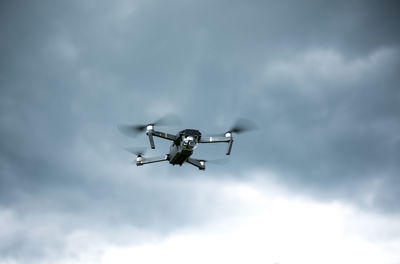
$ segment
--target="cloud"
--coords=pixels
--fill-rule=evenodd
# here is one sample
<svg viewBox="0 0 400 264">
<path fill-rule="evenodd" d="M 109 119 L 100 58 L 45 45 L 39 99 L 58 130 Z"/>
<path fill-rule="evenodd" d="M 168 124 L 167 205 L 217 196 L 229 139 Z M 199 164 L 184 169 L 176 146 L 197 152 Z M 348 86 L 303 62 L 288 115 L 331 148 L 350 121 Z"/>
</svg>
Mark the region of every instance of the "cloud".
<svg viewBox="0 0 400 264">
<path fill-rule="evenodd" d="M 210 223 L 204 227 L 181 230 L 159 241 L 151 242 L 136 246 L 119 248 L 110 248 L 106 250 L 101 263 L 130 263 L 134 262 L 149 263 L 157 263 L 164 261 L 178 263 L 202 263 L 206 262 L 217 263 L 223 262 L 236 263 L 250 262 L 255 263 L 328 263 L 396 263 L 400 260 L 396 250 L 400 245 L 400 241 L 394 237 L 388 239 L 384 238 L 386 233 L 399 233 L 399 226 L 396 222 L 397 217 L 382 217 L 367 213 L 341 203 L 322 203 L 292 194 L 288 195 L 275 190 L 273 195 L 268 194 L 268 189 L 262 191 L 252 183 L 230 184 L 227 188 L 225 182 L 220 193 L 227 199 L 232 198 L 239 205 L 235 213 L 225 216 L 217 222 Z"/>
<path fill-rule="evenodd" d="M 263 155 L 255 160 L 262 160 L 286 176 L 283 180 L 302 189 L 306 183 L 308 191 L 311 185 L 315 187 L 315 192 L 334 197 L 343 196 L 354 199 L 369 182 L 377 182 L 384 178 L 383 189 L 398 184 L 396 173 L 398 169 L 396 160 L 399 143 L 396 132 L 399 128 L 396 113 L 400 111 L 397 96 L 397 75 L 394 69 L 398 69 L 399 53 L 397 48 L 382 48 L 360 57 L 349 57 L 335 49 L 314 49 L 282 55 L 279 59 L 267 62 L 259 82 L 250 93 L 260 101 L 258 112 L 264 113 L 264 121 L 260 122 L 263 132 Z M 370 208 L 378 208 L 390 211 L 396 208 L 397 199 L 395 194 L 387 196 L 381 191 L 370 204 Z"/>
<path fill-rule="evenodd" d="M 193 185 L 197 193 L 202 194 L 211 212 L 207 220 L 199 225 L 182 226 L 173 232 L 163 235 L 126 225 L 114 225 L 101 230 L 79 229 L 63 234 L 64 254 L 52 253 L 59 258 L 47 256 L 41 263 L 116 263 L 120 264 L 136 262 L 145 263 L 158 263 L 162 261 L 181 263 L 227 262 L 240 263 L 247 261 L 254 263 L 359 263 L 397 263 L 399 259 L 398 251 L 400 244 L 398 237 L 400 230 L 398 215 L 381 215 L 369 212 L 341 202 L 321 202 L 307 196 L 297 194 L 277 184 L 275 180 L 279 175 L 264 171 L 248 173 L 246 181 L 220 180 L 216 177 L 209 177 L 199 185 Z M 8 225 L 26 229 L 24 224 L 10 216 L 10 212 L 2 211 L 2 222 Z M 24 232 L 36 234 L 35 239 L 47 239 L 49 235 L 57 237 L 57 232 L 49 233 L 47 228 Z M 218 197 L 206 191 L 211 189 Z"/>
<path fill-rule="evenodd" d="M 307 51 L 301 54 L 294 54 L 286 60 L 282 60 L 269 62 L 266 68 L 265 77 L 267 81 L 273 81 L 284 80 L 289 82 L 293 82 L 294 89 L 299 88 L 299 89 L 306 88 L 312 89 L 309 94 L 324 91 L 324 87 L 318 87 L 330 82 L 338 86 L 336 87 L 327 87 L 333 89 L 339 89 L 343 87 L 350 86 L 359 83 L 363 83 L 375 78 L 384 72 L 390 71 L 399 57 L 399 52 L 397 48 L 383 48 L 374 51 L 366 56 L 352 59 L 344 57 L 341 53 L 336 50 L 328 49 L 320 49 Z"/>
<path fill-rule="evenodd" d="M 152 228 L 137 227 L 134 223 L 120 223 L 99 225 L 98 217 L 89 212 L 80 212 L 81 217 L 58 212 L 42 211 L 38 214 L 30 214 L 20 218 L 14 210 L 2 209 L 0 215 L 0 221 L 8 229 L 3 229 L 1 234 L 7 243 L 2 246 L 2 261 L 13 263 L 23 263 L 28 253 L 30 263 L 130 263 L 134 262 L 149 263 L 157 263 L 163 261 L 182 263 L 226 262 L 241 263 L 246 260 L 255 263 L 353 263 L 357 262 L 370 263 L 397 263 L 399 259 L 398 250 L 400 246 L 399 235 L 400 229 L 398 215 L 382 215 L 355 207 L 340 201 L 320 202 L 311 197 L 296 193 L 278 184 L 277 180 L 280 176 L 272 172 L 260 170 L 247 173 L 247 180 L 239 182 L 233 179 L 222 179 L 215 175 L 210 175 L 201 180 L 197 177 L 189 179 L 176 179 L 169 184 L 184 184 L 189 191 L 197 195 L 185 197 L 189 212 L 196 212 L 208 215 L 196 224 L 191 220 L 189 225 L 184 224 L 176 227 L 173 232 L 161 233 Z M 106 210 L 115 211 L 110 207 L 102 207 Z M 34 241 L 42 241 L 36 247 Z M 11 251 L 5 252 L 5 245 Z M 72 228 L 65 227 L 72 224 Z M 16 252 L 23 252 L 19 256 Z"/>
<path fill-rule="evenodd" d="M 58 255 L 65 262 L 97 262 L 109 248 L 135 248 L 148 243 L 150 248 L 168 244 L 170 239 L 178 244 L 200 237 L 224 241 L 226 237 L 245 236 L 240 230 L 256 236 L 249 223 L 268 220 L 257 212 L 265 207 L 284 219 L 296 205 L 313 214 L 314 209 L 343 216 L 344 226 L 351 225 L 351 215 L 370 219 L 360 226 L 372 225 L 377 237 L 386 238 L 383 233 L 397 233 L 380 228 L 397 219 L 399 193 L 399 96 L 398 4 L 394 1 L 376 4 L 359 1 L 337 1 L 327 4 L 312 0 L 299 3 L 295 1 L 268 2 L 214 1 L 94 1 L 47 2 L 31 4 L 14 1 L 2 2 L 0 10 L 0 174 L 0 197 L 1 223 L 10 228 L 1 230 L 0 251 L 5 263 L 53 263 Z M 236 136 L 230 163 L 219 167 L 210 164 L 203 173 L 190 166 L 173 167 L 165 163 L 138 168 L 130 164 L 134 157 L 122 149 L 131 146 L 148 146 L 146 135 L 133 139 L 118 134 L 117 124 L 149 122 L 175 110 L 182 118 L 182 126 L 165 128 L 166 132 L 175 133 L 184 128 L 196 128 L 206 135 L 226 131 L 238 116 L 251 118 L 258 122 L 260 130 Z M 264 192 L 247 179 L 254 167 L 264 172 L 258 176 L 268 179 L 271 175 L 263 171 L 273 171 L 279 186 L 274 194 L 282 196 L 284 211 L 275 211 L 265 192 L 273 192 L 268 184 Z M 223 157 L 227 145 L 209 146 L 196 148 L 195 157 L 210 159 Z M 385 256 L 388 245 L 360 235 L 360 245 L 344 235 L 344 240 L 364 248 L 371 243 Z M 155 139 L 157 148 L 147 155 L 164 155 L 171 143 Z M 282 222 L 283 227 L 308 227 L 307 224 Z M 343 227 L 336 218 L 332 223 L 316 215 L 338 229 Z M 225 250 L 247 245 L 227 243 Z M 228 227 L 234 231 L 226 231 L 220 224 L 228 218 Z M 309 197 L 307 201 L 294 201 L 296 195 Z M 318 235 L 310 237 L 310 245 L 314 245 Z M 350 226 L 357 236 L 362 232 Z M 270 243 L 267 236 L 261 242 Z"/>
</svg>

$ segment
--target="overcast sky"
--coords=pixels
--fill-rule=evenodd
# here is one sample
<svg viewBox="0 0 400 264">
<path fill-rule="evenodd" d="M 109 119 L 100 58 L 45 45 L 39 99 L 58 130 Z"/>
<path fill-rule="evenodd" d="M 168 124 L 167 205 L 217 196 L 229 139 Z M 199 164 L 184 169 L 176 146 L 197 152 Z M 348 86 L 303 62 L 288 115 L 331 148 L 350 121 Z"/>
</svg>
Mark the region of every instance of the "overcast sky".
<svg viewBox="0 0 400 264">
<path fill-rule="evenodd" d="M 400 263 L 400 6 L 398 1 L 182 1 L 137 0 L 95 1 L 17 1 L 1 1 L 0 15 L 0 263 L 10 264 L 23 263 L 266 263 Z M 188 164 L 173 167 L 166 162 L 139 167 L 131 163 L 135 158 L 124 147 L 150 147 L 145 135 L 130 139 L 118 132 L 117 125 L 123 123 L 139 124 L 151 122 L 170 112 L 181 116 L 181 126 L 157 128 L 173 134 L 184 128 L 198 129 L 204 134 L 223 133 L 240 117 L 256 121 L 259 130 L 236 136 L 229 162 L 222 164 L 208 164 L 204 172 Z M 207 159 L 224 159 L 227 145 L 200 145 L 192 157 Z M 148 156 L 163 155 L 168 149 L 169 143 L 155 138 L 156 149 L 147 151 Z"/>
</svg>

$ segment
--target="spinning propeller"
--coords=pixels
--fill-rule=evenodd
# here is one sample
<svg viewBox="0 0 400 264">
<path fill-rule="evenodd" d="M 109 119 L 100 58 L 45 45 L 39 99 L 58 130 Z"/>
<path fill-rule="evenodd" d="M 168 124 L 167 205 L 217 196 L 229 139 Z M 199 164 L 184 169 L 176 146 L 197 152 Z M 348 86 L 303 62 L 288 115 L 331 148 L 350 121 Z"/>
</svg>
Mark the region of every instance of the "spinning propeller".
<svg viewBox="0 0 400 264">
<path fill-rule="evenodd" d="M 233 126 L 225 133 L 236 133 L 238 134 L 250 131 L 257 129 L 257 124 L 252 121 L 247 119 L 241 118 L 239 119 L 237 119 Z"/>
<path fill-rule="evenodd" d="M 137 156 L 141 156 L 146 152 L 146 148 L 144 147 L 138 148 L 140 147 L 132 147 L 128 148 L 125 148 L 125 150 L 131 153 L 136 155 Z"/>
<path fill-rule="evenodd" d="M 121 132 L 126 135 L 135 137 L 146 130 L 149 126 L 153 127 L 157 125 L 157 126 L 161 126 L 176 125 L 180 123 L 179 117 L 177 115 L 173 114 L 167 114 L 156 121 L 152 123 L 147 124 L 129 125 L 119 125 L 118 127 Z"/>
<path fill-rule="evenodd" d="M 144 147 L 138 148 L 140 147 L 129 147 L 131 148 L 126 148 L 124 149 L 131 153 L 137 156 L 136 161 L 137 162 L 141 161 L 142 159 L 142 155 L 146 152 L 146 148 Z"/>
<path fill-rule="evenodd" d="M 214 159 L 208 160 L 210 159 L 204 160 L 200 160 L 207 163 L 218 164 L 218 165 L 225 164 L 229 162 L 229 160 L 225 158 L 221 159 Z"/>
</svg>

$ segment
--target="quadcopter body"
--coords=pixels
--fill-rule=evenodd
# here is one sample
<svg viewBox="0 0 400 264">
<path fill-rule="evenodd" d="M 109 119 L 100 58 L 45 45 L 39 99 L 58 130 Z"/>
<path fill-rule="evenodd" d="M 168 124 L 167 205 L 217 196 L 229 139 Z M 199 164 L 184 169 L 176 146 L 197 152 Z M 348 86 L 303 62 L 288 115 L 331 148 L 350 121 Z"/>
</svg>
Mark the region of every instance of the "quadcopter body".
<svg viewBox="0 0 400 264">
<path fill-rule="evenodd" d="M 172 165 L 181 165 L 186 162 L 196 167 L 201 170 L 205 170 L 205 166 L 206 160 L 201 160 L 190 157 L 199 144 L 206 143 L 228 143 L 226 155 L 230 155 L 233 142 L 233 133 L 239 133 L 250 129 L 242 124 L 237 124 L 223 135 L 215 136 L 203 136 L 199 130 L 193 129 L 186 129 L 182 130 L 175 135 L 160 131 L 154 129 L 156 123 L 162 123 L 160 121 L 146 125 L 128 126 L 120 126 L 120 130 L 126 134 L 131 134 L 143 131 L 146 131 L 146 135 L 148 136 L 150 145 L 152 149 L 155 149 L 154 137 L 158 137 L 167 140 L 172 141 L 169 151 L 166 155 L 159 157 L 152 157 L 144 158 L 141 151 L 136 151 L 131 149 L 127 149 L 131 152 L 137 155 L 136 162 L 137 166 L 158 162 L 168 161 Z"/>
</svg>

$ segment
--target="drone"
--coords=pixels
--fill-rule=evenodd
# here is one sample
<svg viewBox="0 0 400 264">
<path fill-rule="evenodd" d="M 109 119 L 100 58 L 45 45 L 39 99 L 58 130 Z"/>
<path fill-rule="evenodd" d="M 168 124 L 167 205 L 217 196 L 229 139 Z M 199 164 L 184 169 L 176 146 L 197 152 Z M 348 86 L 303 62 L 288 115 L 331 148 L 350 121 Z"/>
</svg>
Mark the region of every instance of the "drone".
<svg viewBox="0 0 400 264">
<path fill-rule="evenodd" d="M 207 161 L 193 158 L 191 156 L 199 144 L 208 143 L 228 143 L 226 155 L 230 155 L 233 143 L 233 133 L 237 134 L 254 129 L 255 127 L 250 120 L 242 119 L 238 119 L 235 124 L 226 132 L 220 135 L 214 136 L 203 136 L 199 130 L 195 129 L 184 129 L 180 131 L 175 135 L 160 131 L 155 130 L 155 126 L 162 125 L 167 125 L 167 121 L 171 119 L 171 115 L 167 115 L 157 121 L 143 125 L 120 125 L 119 128 L 122 133 L 129 136 L 134 136 L 144 131 L 148 137 L 151 149 L 155 149 L 154 137 L 158 137 L 172 142 L 168 153 L 160 157 L 143 157 L 143 151 L 134 148 L 126 149 L 130 152 L 137 155 L 136 161 L 136 165 L 139 166 L 152 163 L 168 161 L 173 165 L 181 165 L 186 162 L 196 167 L 200 170 L 205 170 L 205 165 Z M 172 119 L 177 120 L 174 115 Z"/>
</svg>

